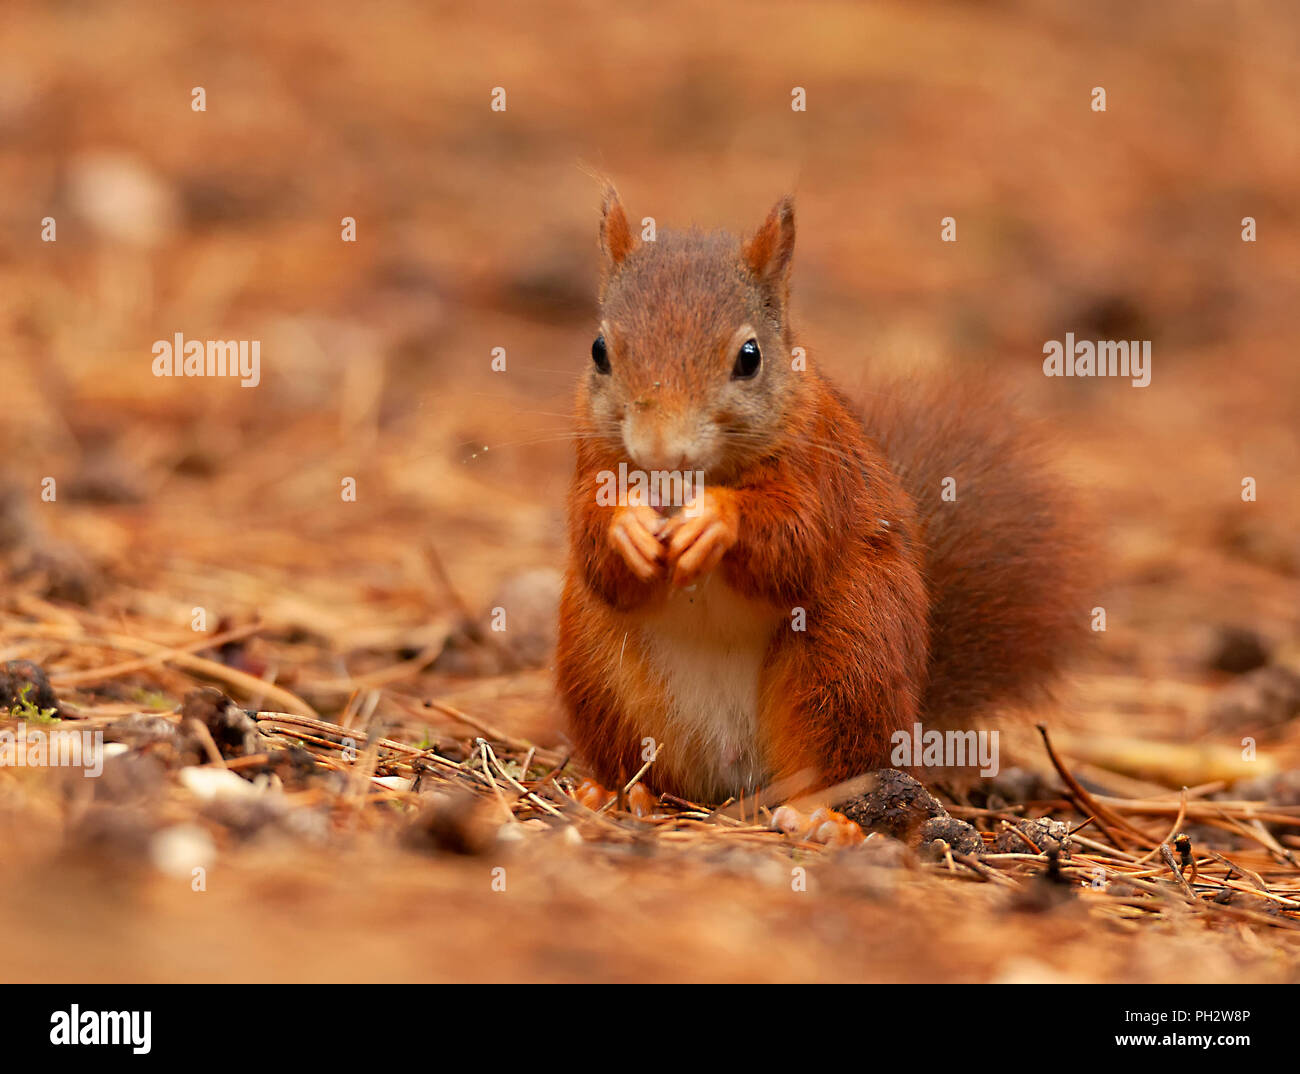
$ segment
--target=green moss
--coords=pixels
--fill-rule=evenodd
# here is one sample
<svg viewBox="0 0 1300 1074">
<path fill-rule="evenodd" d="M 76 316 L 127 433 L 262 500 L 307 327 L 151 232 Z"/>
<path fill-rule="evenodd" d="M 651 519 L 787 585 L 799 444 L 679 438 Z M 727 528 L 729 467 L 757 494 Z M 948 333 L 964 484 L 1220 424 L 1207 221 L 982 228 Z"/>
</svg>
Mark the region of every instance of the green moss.
<svg viewBox="0 0 1300 1074">
<path fill-rule="evenodd" d="M 56 708 L 39 709 L 27 696 L 34 685 L 30 682 L 26 682 L 23 686 L 16 701 L 10 708 L 10 718 L 31 722 L 42 723 L 61 722 L 54 715 Z"/>
</svg>

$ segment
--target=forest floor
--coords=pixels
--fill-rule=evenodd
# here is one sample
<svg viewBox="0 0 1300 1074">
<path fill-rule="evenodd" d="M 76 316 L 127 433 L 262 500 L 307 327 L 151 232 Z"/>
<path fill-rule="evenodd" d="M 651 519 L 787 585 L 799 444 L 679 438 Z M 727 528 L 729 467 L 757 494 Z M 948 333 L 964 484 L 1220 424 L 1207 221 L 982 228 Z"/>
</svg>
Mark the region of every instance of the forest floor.
<svg viewBox="0 0 1300 1074">
<path fill-rule="evenodd" d="M 190 7 L 17 5 L 0 34 L 0 180 L 0 373 L 9 403 L 0 434 L 0 660 L 39 666 L 54 697 L 10 681 L 4 732 L 102 732 L 110 754 L 98 779 L 67 769 L 0 765 L 0 914 L 12 924 L 0 963 L 2 980 L 1300 981 L 1300 403 L 1296 92 L 1300 21 L 1283 3 L 1187 17 L 1179 5 L 1084 17 L 1072 5 L 814 4 L 747 14 L 670 2 L 650 16 L 479 9 L 462 17 L 395 0 L 359 22 L 346 5 L 314 5 L 310 19 L 236 2 L 219 19 Z M 993 856 L 924 855 L 877 837 L 861 848 L 830 850 L 773 833 L 751 804 L 592 814 L 570 798 L 582 762 L 570 753 L 547 665 L 556 574 L 563 567 L 570 397 L 593 331 L 597 172 L 614 175 L 633 216 L 751 229 L 787 187 L 800 197 L 794 310 L 811 355 L 852 390 L 878 373 L 935 376 L 976 365 L 1057 432 L 1062 472 L 1092 504 L 1106 621 L 1052 706 L 1005 726 L 1002 776 L 991 787 L 933 789 L 951 813 L 983 830 Z M 1049 380 L 1040 373 L 1044 339 L 1151 338 L 1152 385 Z M 261 340 L 259 386 L 153 377 L 152 343 L 184 337 Z M 1008 825 L 1038 816 L 1078 829 L 1066 851 L 1009 834 Z M 810 112 L 791 116 L 789 86 L 808 84 Z M 486 104 L 495 85 L 511 93 L 504 117 Z M 937 240 L 946 215 L 958 218 L 958 244 Z M 497 638 L 488 613 L 503 605 L 512 625 Z M 1104 116 L 1087 107 L 1097 84 L 1110 92 Z M 58 219 L 57 243 L 38 241 L 45 215 Z M 1260 242 L 1240 241 L 1245 216 L 1258 218 Z M 352 216 L 359 240 L 340 242 L 340 220 Z"/>
</svg>

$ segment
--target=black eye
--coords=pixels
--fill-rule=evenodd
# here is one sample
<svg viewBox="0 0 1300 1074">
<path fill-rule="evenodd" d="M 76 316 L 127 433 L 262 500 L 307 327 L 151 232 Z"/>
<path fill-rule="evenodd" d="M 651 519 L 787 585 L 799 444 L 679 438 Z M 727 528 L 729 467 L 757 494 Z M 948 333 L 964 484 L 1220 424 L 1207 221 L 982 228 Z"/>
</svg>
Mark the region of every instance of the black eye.
<svg viewBox="0 0 1300 1074">
<path fill-rule="evenodd" d="M 761 353 L 756 340 L 750 339 L 744 343 L 738 352 L 732 374 L 732 379 L 749 379 L 755 376 L 759 370 L 761 363 Z"/>
<path fill-rule="evenodd" d="M 598 371 L 602 374 L 608 374 L 612 371 L 607 352 L 606 344 L 603 335 L 597 337 L 593 343 L 591 351 L 593 361 Z"/>
</svg>

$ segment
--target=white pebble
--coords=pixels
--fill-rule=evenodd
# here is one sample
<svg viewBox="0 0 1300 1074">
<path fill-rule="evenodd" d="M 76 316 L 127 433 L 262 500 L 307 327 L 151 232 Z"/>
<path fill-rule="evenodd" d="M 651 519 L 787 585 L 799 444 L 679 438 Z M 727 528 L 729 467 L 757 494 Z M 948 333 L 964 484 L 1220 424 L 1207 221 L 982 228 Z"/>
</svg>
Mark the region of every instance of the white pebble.
<svg viewBox="0 0 1300 1074">
<path fill-rule="evenodd" d="M 68 174 L 68 194 L 75 211 L 97 232 L 105 238 L 143 247 L 156 246 L 175 231 L 180 217 L 179 199 L 167 181 L 141 159 L 128 153 L 108 151 L 83 153 L 72 160 Z"/>
<path fill-rule="evenodd" d="M 207 831 L 195 825 L 181 824 L 166 828 L 154 835 L 150 843 L 150 857 L 155 867 L 167 875 L 187 879 L 191 878 L 195 868 L 209 869 L 215 860 L 216 846 Z"/>
<path fill-rule="evenodd" d="M 212 767 L 191 766 L 182 769 L 179 776 L 181 784 L 203 801 L 238 798 L 258 798 L 262 792 L 249 782 L 230 770 Z"/>
</svg>

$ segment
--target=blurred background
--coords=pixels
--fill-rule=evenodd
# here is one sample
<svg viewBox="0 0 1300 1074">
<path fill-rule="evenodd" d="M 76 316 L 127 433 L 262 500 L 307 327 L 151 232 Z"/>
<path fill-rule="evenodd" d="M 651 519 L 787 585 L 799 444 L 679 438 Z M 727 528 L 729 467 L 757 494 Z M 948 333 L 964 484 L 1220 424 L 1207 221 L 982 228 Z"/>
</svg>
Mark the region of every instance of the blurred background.
<svg viewBox="0 0 1300 1074">
<path fill-rule="evenodd" d="M 1212 702 L 1233 675 L 1292 660 L 1300 643 L 1298 276 L 1300 272 L 1300 12 L 1284 0 L 1157 2 L 658 3 L 178 3 L 8 0 L 0 33 L 0 521 L 6 657 L 88 666 L 61 642 L 18 643 L 16 623 L 70 617 L 184 643 L 195 606 L 216 626 L 260 621 L 284 643 L 250 641 L 241 666 L 302 693 L 329 719 L 350 706 L 348 689 L 321 684 L 411 660 L 410 696 L 435 695 L 548 745 L 562 746 L 545 665 L 548 590 L 562 561 L 570 399 L 593 335 L 600 178 L 614 179 L 633 218 L 749 231 L 783 192 L 796 193 L 795 327 L 812 357 L 851 388 L 877 375 L 982 368 L 1057 430 L 1064 472 L 1095 502 L 1109 624 L 1083 668 L 1071 711 L 1089 727 L 1191 741 L 1219 729 Z M 656 901 L 642 919 L 614 921 L 557 882 L 528 909 L 542 922 L 569 915 L 583 930 L 513 968 L 357 927 L 358 963 L 323 953 L 293 909 L 278 923 L 289 946 L 246 958 L 238 942 L 177 958 L 162 936 L 190 934 L 200 911 L 151 893 L 158 938 L 127 910 L 69 938 L 65 958 L 43 934 L 15 954 L 15 975 L 74 976 L 90 956 L 97 976 L 372 977 L 443 975 L 833 977 L 883 972 L 928 943 L 921 934 L 855 941 L 896 947 L 842 950 L 841 922 L 825 934 L 719 912 L 690 933 Z M 252 894 L 340 921 L 343 907 L 417 920 L 431 896 L 419 865 L 391 865 L 407 887 L 348 889 L 326 863 L 274 882 L 255 860 L 241 882 L 210 898 L 239 936 Z M 1043 377 L 1042 344 L 1065 336 L 1152 340 L 1152 383 Z M 174 337 L 261 341 L 261 384 L 152 376 L 153 345 Z M 485 651 L 472 627 L 503 591 L 537 597 L 526 652 Z M 75 919 L 80 888 L 51 871 L 0 880 L 0 905 L 22 906 L 37 884 Z M 1140 977 L 1180 972 L 1141 947 L 1091 955 L 1089 974 Z M 949 971 L 939 950 L 912 963 L 914 975 L 988 980 L 1002 963 L 968 949 Z M 474 944 L 519 924 L 461 904 Z M 1211 962 L 1205 973 L 1269 975 L 1256 964 Z M 172 705 L 183 684 L 162 678 L 150 686 Z M 755 953 L 766 942 L 783 952 L 780 972 Z M 956 218 L 957 243 L 940 242 L 942 218 Z M 1242 478 L 1257 480 L 1258 501 L 1242 503 Z M 1259 241 L 1242 242 L 1243 217 L 1255 219 Z M 57 502 L 40 499 L 45 477 L 57 479 Z M 356 479 L 356 502 L 339 497 L 343 478 Z"/>
</svg>

